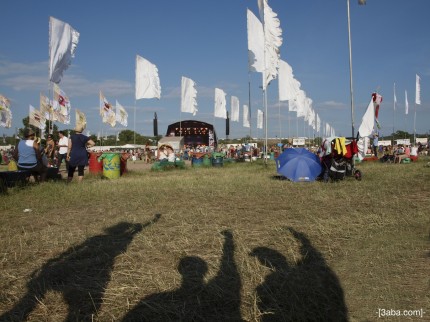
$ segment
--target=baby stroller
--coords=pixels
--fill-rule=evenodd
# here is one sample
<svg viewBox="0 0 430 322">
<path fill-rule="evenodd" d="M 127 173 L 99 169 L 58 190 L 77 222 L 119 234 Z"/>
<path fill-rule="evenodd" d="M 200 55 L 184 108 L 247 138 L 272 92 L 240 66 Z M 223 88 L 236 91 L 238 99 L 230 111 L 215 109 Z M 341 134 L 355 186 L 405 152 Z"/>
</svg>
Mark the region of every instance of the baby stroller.
<svg viewBox="0 0 430 322">
<path fill-rule="evenodd" d="M 362 180 L 362 175 L 361 171 L 355 168 L 354 156 L 358 153 L 358 149 L 356 140 L 351 138 L 335 138 L 330 141 L 331 149 L 331 153 L 327 155 L 322 158 L 323 172 L 323 179 L 326 183 L 330 178 L 334 181 L 342 180 L 346 177 L 353 177 L 357 180 Z"/>
</svg>

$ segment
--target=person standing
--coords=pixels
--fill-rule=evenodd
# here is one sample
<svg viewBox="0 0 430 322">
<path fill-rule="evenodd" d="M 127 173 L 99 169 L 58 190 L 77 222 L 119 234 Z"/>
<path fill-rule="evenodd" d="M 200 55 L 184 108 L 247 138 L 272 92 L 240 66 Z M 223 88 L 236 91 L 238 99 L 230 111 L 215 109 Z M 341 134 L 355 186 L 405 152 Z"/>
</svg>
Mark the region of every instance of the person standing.
<svg viewBox="0 0 430 322">
<path fill-rule="evenodd" d="M 84 129 L 82 125 L 77 125 L 75 128 L 75 134 L 71 135 L 68 145 L 67 159 L 69 159 L 68 174 L 68 182 L 72 181 L 74 173 L 78 167 L 78 182 L 82 182 L 84 174 L 84 169 L 88 162 L 88 157 L 87 146 L 91 147 L 95 145 L 94 141 L 87 136 L 82 133 Z"/>
<path fill-rule="evenodd" d="M 17 161 L 17 165 L 19 170 L 29 170 L 34 177 L 37 183 L 40 175 L 40 182 L 45 181 L 47 170 L 46 166 L 42 163 L 42 155 L 39 144 L 35 139 L 35 132 L 30 128 L 26 128 L 24 131 L 24 139 L 19 142 L 16 148 L 13 153 L 13 158 Z"/>
<path fill-rule="evenodd" d="M 375 132 L 373 136 L 373 150 L 374 156 L 378 157 L 378 133 Z"/>
<path fill-rule="evenodd" d="M 67 159 L 68 145 L 68 137 L 65 136 L 63 131 L 59 131 L 59 138 L 58 145 L 59 149 L 58 154 L 58 159 L 57 164 L 58 170 L 60 167 L 63 159 L 65 161 L 66 169 L 67 172 L 68 170 L 68 165 L 69 163 Z"/>
<path fill-rule="evenodd" d="M 47 138 L 45 150 L 44 149 L 45 153 L 46 157 L 47 157 L 49 166 L 51 166 L 54 164 L 55 150 L 55 143 L 51 134 L 49 134 Z"/>
</svg>

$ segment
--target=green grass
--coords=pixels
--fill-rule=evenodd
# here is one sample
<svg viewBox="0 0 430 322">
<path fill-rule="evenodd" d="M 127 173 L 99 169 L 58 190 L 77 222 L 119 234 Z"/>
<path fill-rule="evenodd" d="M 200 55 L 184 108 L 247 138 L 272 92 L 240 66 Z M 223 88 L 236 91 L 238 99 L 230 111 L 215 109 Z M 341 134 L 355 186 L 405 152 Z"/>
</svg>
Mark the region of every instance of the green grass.
<svg viewBox="0 0 430 322">
<path fill-rule="evenodd" d="M 424 309 L 430 317 L 429 292 L 429 225 L 430 169 L 424 160 L 416 163 L 399 165 L 370 162 L 357 165 L 363 173 L 363 180 L 359 182 L 351 178 L 335 183 L 296 183 L 274 179 L 276 172 L 274 162 L 266 167 L 259 163 L 225 164 L 223 168 L 194 168 L 154 172 L 148 170 L 131 172 L 117 180 L 102 180 L 98 177 L 86 175 L 83 184 L 56 182 L 34 185 L 21 189 L 9 189 L 8 194 L 0 197 L 0 315 L 10 310 L 31 288 L 38 298 L 28 317 L 30 321 L 63 321 L 71 311 L 70 319 L 81 320 L 92 312 L 95 321 L 122 321 L 124 317 L 141 317 L 140 313 L 152 320 L 155 312 L 158 320 L 178 320 L 180 316 L 186 320 L 248 320 L 342 320 L 345 314 L 350 321 L 375 321 L 378 309 Z M 122 222 L 127 223 L 125 231 L 108 233 L 106 229 Z M 208 268 L 202 280 L 196 275 L 204 265 Z M 30 307 L 33 297 L 22 307 Z M 162 216 L 150 225 L 156 214 Z M 405 317 L 390 319 L 404 322 Z"/>
</svg>

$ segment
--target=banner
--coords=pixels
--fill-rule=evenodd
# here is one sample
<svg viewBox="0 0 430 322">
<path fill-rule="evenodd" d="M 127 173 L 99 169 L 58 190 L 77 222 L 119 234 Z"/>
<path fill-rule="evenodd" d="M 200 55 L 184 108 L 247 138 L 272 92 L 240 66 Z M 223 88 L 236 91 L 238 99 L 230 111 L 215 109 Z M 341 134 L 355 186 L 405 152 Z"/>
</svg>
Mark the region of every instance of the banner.
<svg viewBox="0 0 430 322">
<path fill-rule="evenodd" d="M 135 96 L 136 100 L 144 98 L 156 98 L 160 99 L 161 91 L 160 82 L 158 74 L 158 70 L 156 66 L 137 54 L 136 59 L 136 68 L 135 75 L 136 79 L 135 83 Z"/>
<path fill-rule="evenodd" d="M 250 124 L 249 109 L 248 105 L 243 105 L 243 126 L 249 128 L 250 126 Z"/>
<path fill-rule="evenodd" d="M 416 73 L 416 87 L 415 104 L 417 105 L 421 105 L 420 92 L 421 92 L 420 87 L 420 78 Z"/>
<path fill-rule="evenodd" d="M 225 119 L 227 118 L 226 101 L 226 94 L 222 89 L 216 88 L 215 89 L 215 105 L 214 116 L 219 118 L 223 118 Z"/>
<path fill-rule="evenodd" d="M 260 20 L 247 8 L 247 24 L 248 46 L 248 57 L 249 71 L 254 72 L 264 72 L 264 33 L 263 26 Z"/>
<path fill-rule="evenodd" d="M 40 111 L 36 109 L 31 105 L 29 105 L 29 124 L 34 126 L 42 130 L 44 130 L 46 126 L 46 121 L 44 117 Z"/>
<path fill-rule="evenodd" d="M 46 96 L 44 94 L 40 93 L 40 110 L 41 112 L 44 116 L 46 120 L 53 120 L 53 112 L 52 103 L 50 99 Z"/>
<path fill-rule="evenodd" d="M 57 84 L 60 83 L 63 73 L 69 66 L 74 56 L 77 45 L 79 41 L 79 33 L 68 24 L 50 16 L 49 29 L 49 75 L 50 81 Z"/>
<path fill-rule="evenodd" d="M 405 115 L 409 114 L 408 113 L 409 105 L 407 96 L 407 92 L 405 89 Z"/>
<path fill-rule="evenodd" d="M 112 106 L 107 100 L 104 96 L 100 90 L 99 97 L 100 95 L 100 114 L 102 118 L 102 122 L 110 125 L 114 127 L 116 123 L 116 116 Z"/>
<path fill-rule="evenodd" d="M 239 122 L 239 99 L 235 96 L 231 96 L 231 121 L 238 122 Z"/>
<path fill-rule="evenodd" d="M 375 112 L 375 119 L 378 129 L 382 128 L 381 127 L 378 119 L 379 113 L 379 108 L 382 101 L 382 97 L 380 94 L 376 93 L 372 93 L 372 98 L 374 106 Z"/>
<path fill-rule="evenodd" d="M 258 109 L 257 112 L 257 129 L 263 129 L 263 123 L 264 115 L 263 111 L 262 111 Z"/>
<path fill-rule="evenodd" d="M 12 113 L 10 109 L 10 100 L 4 96 L 0 94 L 0 125 L 1 127 L 10 128 L 12 123 Z"/>
<path fill-rule="evenodd" d="M 374 118 L 375 112 L 374 113 L 375 108 L 373 98 L 371 98 L 366 111 L 362 119 L 362 122 L 358 130 L 359 136 L 362 138 L 371 136 L 374 128 L 375 116 Z"/>
<path fill-rule="evenodd" d="M 259 0 L 258 4 L 260 12 L 260 19 L 262 20 L 264 33 L 264 63 L 263 82 L 262 86 L 264 91 L 271 81 L 277 77 L 280 57 L 280 47 L 282 44 L 282 30 L 280 27 L 280 22 L 276 14 L 267 3 L 267 0 Z"/>
<path fill-rule="evenodd" d="M 54 83 L 53 89 L 54 95 L 53 107 L 55 120 L 65 124 L 70 124 L 70 118 L 71 104 L 69 99 L 67 96 L 64 91 L 62 91 L 58 85 Z"/>
<path fill-rule="evenodd" d="M 195 116 L 198 110 L 197 109 L 197 100 L 196 102 L 197 91 L 195 88 L 195 82 L 192 80 L 186 77 L 182 77 L 181 82 L 181 112 L 192 113 L 194 117 Z"/>
<path fill-rule="evenodd" d="M 116 121 L 125 127 L 129 126 L 128 125 L 128 114 L 121 104 L 117 101 L 116 102 Z"/>
</svg>

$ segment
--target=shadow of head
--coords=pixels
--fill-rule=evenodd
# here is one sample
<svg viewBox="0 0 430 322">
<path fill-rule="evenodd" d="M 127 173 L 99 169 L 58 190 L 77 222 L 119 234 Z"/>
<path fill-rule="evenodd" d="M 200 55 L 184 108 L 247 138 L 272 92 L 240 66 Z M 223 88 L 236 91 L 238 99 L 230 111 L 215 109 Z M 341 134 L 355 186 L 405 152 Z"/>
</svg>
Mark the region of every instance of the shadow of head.
<svg viewBox="0 0 430 322">
<path fill-rule="evenodd" d="M 126 222 L 119 222 L 119 223 L 113 226 L 106 228 L 105 231 L 107 234 L 112 235 L 120 236 L 127 235 L 133 235 L 139 232 L 144 228 L 141 224 L 137 224 Z"/>
<path fill-rule="evenodd" d="M 195 256 L 188 256 L 181 259 L 178 265 L 178 272 L 182 275 L 184 279 L 195 280 L 199 280 L 203 279 L 208 270 L 206 262 L 200 258 Z"/>
<path fill-rule="evenodd" d="M 257 257 L 261 264 L 265 266 L 270 268 L 274 268 L 277 270 L 284 270 L 288 267 L 288 263 L 285 256 L 283 255 L 279 252 L 275 250 L 265 247 L 256 247 L 258 248 L 254 248 L 250 255 L 251 256 Z"/>
</svg>

